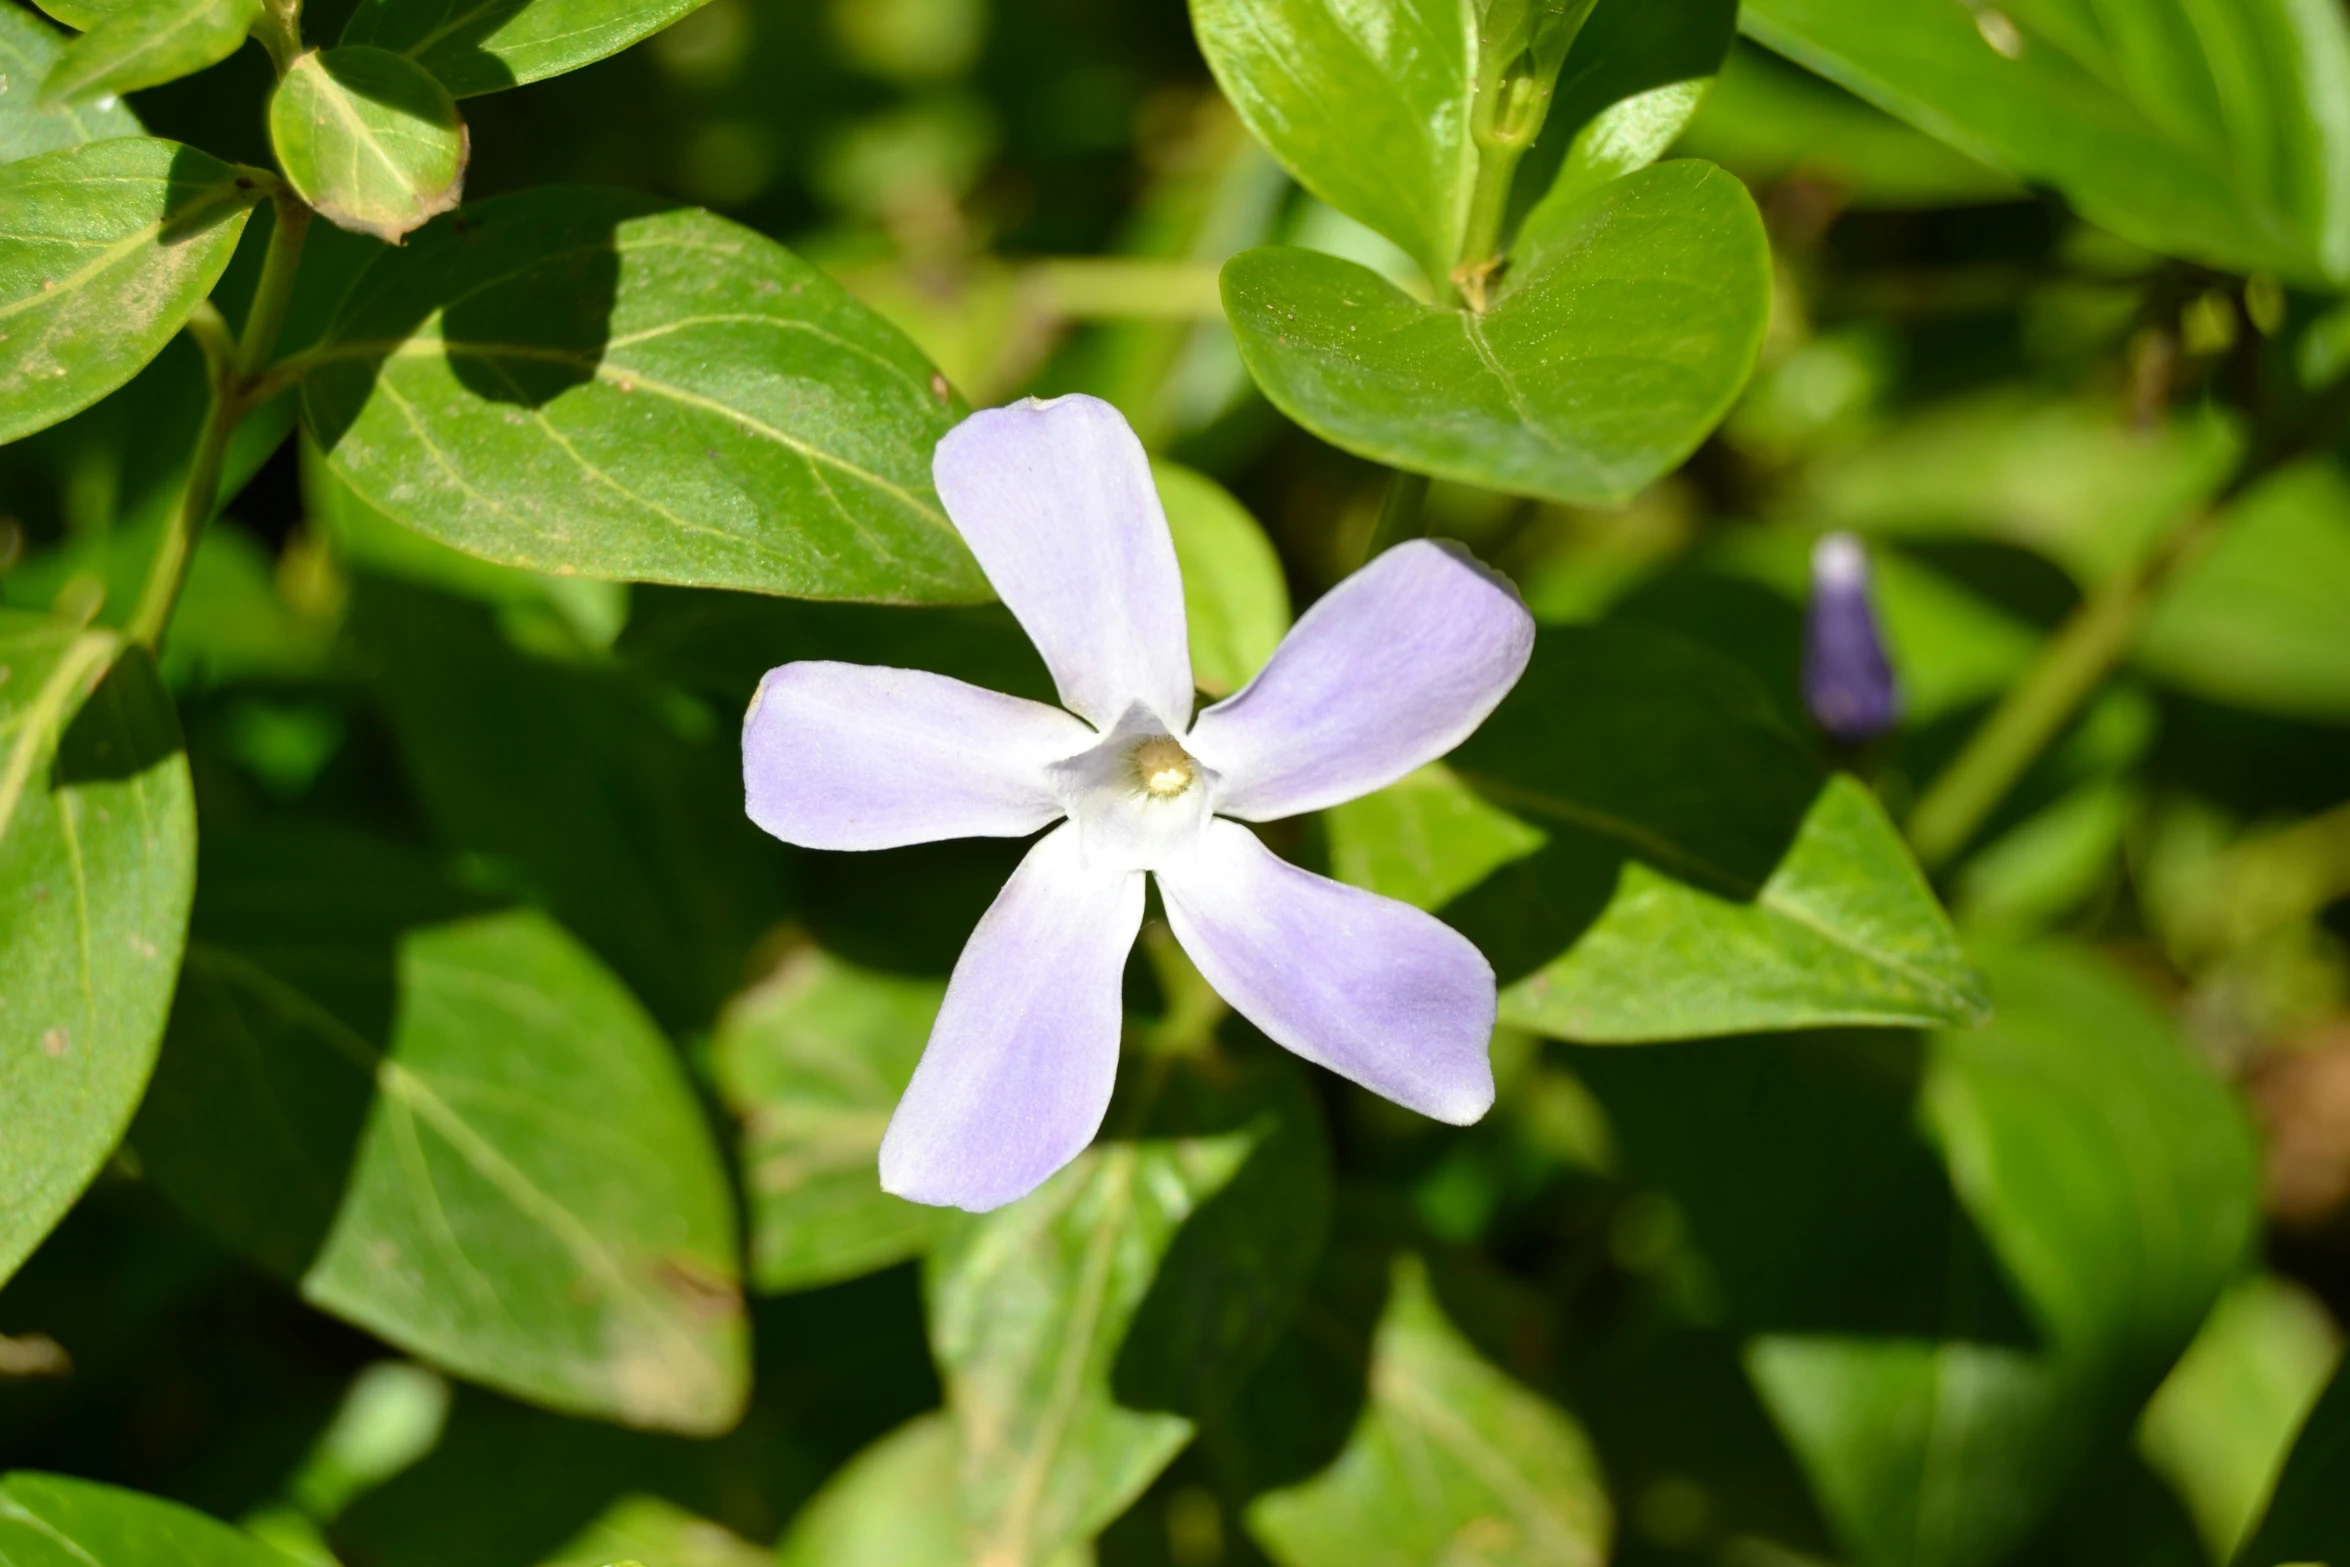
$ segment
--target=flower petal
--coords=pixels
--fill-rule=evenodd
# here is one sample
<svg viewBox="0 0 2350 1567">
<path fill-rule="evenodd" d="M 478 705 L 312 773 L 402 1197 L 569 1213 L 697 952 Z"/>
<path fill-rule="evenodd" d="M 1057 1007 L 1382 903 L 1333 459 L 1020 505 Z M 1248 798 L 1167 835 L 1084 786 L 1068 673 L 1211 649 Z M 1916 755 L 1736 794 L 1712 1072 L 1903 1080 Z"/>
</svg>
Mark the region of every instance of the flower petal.
<svg viewBox="0 0 2350 1567">
<path fill-rule="evenodd" d="M 1071 395 L 977 412 L 941 439 L 933 459 L 934 481 L 952 519 L 996 591 L 1028 633 L 1051 671 L 1064 705 L 1106 732 L 1139 700 L 1178 735 L 1188 726 L 1194 698 L 1181 579 L 1166 519 L 1141 445 L 1115 407 L 1092 397 Z"/>
<path fill-rule="evenodd" d="M 746 812 L 761 828 L 791 844 L 818 849 L 867 850 L 970 836 L 1025 836 L 1064 813 L 1045 771 L 1050 763 L 1087 748 L 1097 738 L 1079 721 L 1060 710 L 927 672 L 807 660 L 769 671 L 744 718 L 743 751 Z"/>
<path fill-rule="evenodd" d="M 1318 600 L 1290 632 L 1265 668 L 1241 691 L 1201 713 L 1185 745 L 1224 780 L 1218 811 L 1248 820 L 1268 820 L 1338 804 L 1384 786 L 1451 750 L 1474 731 L 1519 679 L 1533 650 L 1534 622 L 1510 586 L 1456 546 L 1418 539 L 1388 550 Z"/>
<path fill-rule="evenodd" d="M 1087 869 L 1079 859 L 1075 828 L 1063 826 L 1031 849 L 977 927 L 957 962 L 923 1057 L 887 1129 L 879 1155 L 882 1188 L 915 1201 L 985 1212 L 1025 1195 L 1080 1153 L 1096 1135 L 1111 1095 L 1121 1035 L 1121 974 L 1143 918 L 1143 873 Z"/>
<path fill-rule="evenodd" d="M 1432 916 L 1401 903 L 1309 873 L 1280 859 L 1237 822 L 1211 821 L 1197 853 L 1183 865 L 1158 872 L 1161 892 L 1175 936 L 1213 988 L 1269 1037 L 1302 1057 L 1425 1115 L 1458 1125 L 1474 1122 L 1491 1106 L 1494 1092 L 1488 1053 L 1497 1013 L 1496 983 L 1490 964 L 1471 942 Z"/>
</svg>

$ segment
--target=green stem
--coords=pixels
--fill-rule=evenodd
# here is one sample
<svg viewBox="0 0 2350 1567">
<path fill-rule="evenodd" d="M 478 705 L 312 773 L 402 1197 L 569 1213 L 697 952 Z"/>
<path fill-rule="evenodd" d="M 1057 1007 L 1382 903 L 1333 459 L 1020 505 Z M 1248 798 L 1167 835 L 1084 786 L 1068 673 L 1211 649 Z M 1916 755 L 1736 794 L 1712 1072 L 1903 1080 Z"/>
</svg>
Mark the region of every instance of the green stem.
<svg viewBox="0 0 2350 1567">
<path fill-rule="evenodd" d="M 2231 502 L 2319 441 L 2350 411 L 2350 381 L 2343 381 L 2312 404 L 2294 428 L 2250 451 L 2217 495 L 2170 530 L 2145 559 L 2096 588 L 2081 604 L 1918 802 L 1909 820 L 1909 839 L 1928 869 L 1941 867 L 1967 845 L 2011 790 L 2127 655 L 2150 608 L 2170 581 L 2212 541 Z"/>
<path fill-rule="evenodd" d="M 173 613 L 197 539 L 218 505 L 221 479 L 229 443 L 246 413 L 258 405 L 257 390 L 269 383 L 265 371 L 283 327 L 311 215 L 309 208 L 282 190 L 275 197 L 276 221 L 244 329 L 230 356 L 216 310 L 204 318 L 195 331 L 211 365 L 209 408 L 190 461 L 179 505 L 167 522 L 135 611 L 124 632 L 131 641 L 156 650 Z"/>
<path fill-rule="evenodd" d="M 1424 503 L 1432 482 L 1428 476 L 1396 469 L 1391 476 L 1382 504 L 1381 510 L 1365 552 L 1365 561 L 1372 559 L 1394 545 L 1425 534 Z"/>
<path fill-rule="evenodd" d="M 261 16 L 254 22 L 253 35 L 271 56 L 276 73 L 282 77 L 302 51 L 299 20 L 301 7 L 300 0 L 264 0 Z"/>
</svg>

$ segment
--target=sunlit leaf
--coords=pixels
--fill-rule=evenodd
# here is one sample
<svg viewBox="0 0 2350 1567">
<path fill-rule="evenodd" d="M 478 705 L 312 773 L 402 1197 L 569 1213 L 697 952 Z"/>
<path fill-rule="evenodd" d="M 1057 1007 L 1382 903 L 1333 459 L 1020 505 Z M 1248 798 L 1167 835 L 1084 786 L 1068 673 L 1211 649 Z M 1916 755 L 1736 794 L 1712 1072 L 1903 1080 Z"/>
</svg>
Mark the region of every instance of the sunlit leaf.
<svg viewBox="0 0 2350 1567">
<path fill-rule="evenodd" d="M 306 52 L 288 68 L 269 100 L 269 127 L 281 169 L 299 194 L 322 215 L 342 227 L 395 243 L 427 220 L 458 205 L 467 153 L 467 134 L 448 91 L 414 62 L 380 49 L 358 46 Z"/>
<path fill-rule="evenodd" d="M 115 637 L 35 615 L 0 611 L 0 860 L 0 1127 L 0 1281 L 7 1278 L 77 1198 L 121 1138 L 153 1064 L 181 953 L 195 872 L 195 819 L 190 779 L 175 716 L 145 652 L 123 650 Z"/>
<path fill-rule="evenodd" d="M 1228 491 L 1201 473 L 1162 460 L 1152 468 L 1167 515 L 1182 576 L 1194 682 L 1212 697 L 1236 691 L 1262 667 L 1288 629 L 1291 610 L 1279 556 L 1251 515 Z"/>
<path fill-rule="evenodd" d="M 363 0 L 346 25 L 340 43 L 380 47 L 415 60 L 459 97 L 473 96 L 567 72 L 614 54 L 695 10 L 704 0 Z"/>
<path fill-rule="evenodd" d="M 129 137 L 63 148 L 0 167 L 0 442 L 13 441 L 81 410 L 121 386 L 157 354 L 214 286 L 227 265 L 259 189 L 232 167 L 174 141 Z"/>
<path fill-rule="evenodd" d="M 65 105 L 46 109 L 37 104 L 35 88 L 70 40 L 24 7 L 0 9 L 0 78 L 7 80 L 10 90 L 0 96 L 0 162 L 8 162 L 91 141 L 142 134 L 142 126 L 128 106 L 116 101 L 104 107 Z"/>
<path fill-rule="evenodd" d="M 128 0 L 108 8 L 106 16 L 63 50 L 42 80 L 41 102 L 44 107 L 92 103 L 178 79 L 222 61 L 238 50 L 261 11 L 263 0 Z"/>
<path fill-rule="evenodd" d="M 799 1513 L 776 1550 L 777 1567 L 967 1567 L 958 1486 L 962 1453 L 953 1421 L 942 1414 L 922 1415 L 871 1445 L 845 1465 Z M 1081 1541 L 1044 1562 L 1039 1567 L 1086 1567 L 1092 1555 Z"/>
<path fill-rule="evenodd" d="M 2280 1563 L 2327 1562 L 2350 1558 L 2350 1514 L 2340 1503 L 2350 1488 L 2350 1365 L 2340 1369 L 2301 1429 L 2257 1534 L 2235 1559 L 2237 1567 L 2277 1567 Z"/>
<path fill-rule="evenodd" d="M 169 1561 L 175 1567 L 285 1567 L 285 1559 L 251 1537 L 190 1508 L 133 1491 L 60 1476 L 19 1471 L 0 1479 L 0 1563 L 8 1567 L 145 1567 Z"/>
</svg>

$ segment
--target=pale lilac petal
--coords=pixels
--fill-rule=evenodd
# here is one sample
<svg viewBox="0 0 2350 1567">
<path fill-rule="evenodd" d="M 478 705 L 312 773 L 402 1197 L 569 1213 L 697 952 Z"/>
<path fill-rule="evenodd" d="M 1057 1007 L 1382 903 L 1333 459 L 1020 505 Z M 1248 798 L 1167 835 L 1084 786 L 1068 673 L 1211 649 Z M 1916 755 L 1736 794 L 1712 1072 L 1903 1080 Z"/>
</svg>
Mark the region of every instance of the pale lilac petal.
<svg viewBox="0 0 2350 1567">
<path fill-rule="evenodd" d="M 1075 828 L 1064 826 L 1033 846 L 977 927 L 957 962 L 924 1054 L 887 1130 L 879 1155 L 882 1188 L 915 1201 L 985 1212 L 1027 1194 L 1081 1152 L 1095 1138 L 1111 1094 L 1120 1046 L 1122 973 L 1142 920 L 1145 877 L 1138 871 L 1088 870 L 1079 858 Z"/>
<path fill-rule="evenodd" d="M 1451 750 L 1475 730 L 1518 680 L 1532 652 L 1535 624 L 1510 585 L 1455 546 L 1417 539 L 1388 550 L 1319 599 L 1290 632 L 1263 670 L 1241 691 L 1201 713 L 1185 745 L 1203 763 L 1223 776 L 1219 812 L 1249 820 L 1268 820 L 1335 805 L 1385 786 Z"/>
<path fill-rule="evenodd" d="M 1107 731 L 1139 700 L 1177 734 L 1188 724 L 1194 697 L 1181 578 L 1165 516 L 1141 445 L 1115 407 L 1094 398 L 1074 394 L 1047 401 L 1033 399 L 972 415 L 941 439 L 934 456 L 933 479 L 952 519 L 994 588 L 1036 644 L 1068 709 Z"/>
<path fill-rule="evenodd" d="M 1237 822 L 1211 821 L 1194 857 L 1157 875 L 1173 933 L 1201 973 L 1224 999 L 1275 1042 L 1410 1109 L 1454 1125 L 1474 1122 L 1490 1107 L 1494 1092 L 1488 1053 L 1497 1013 L 1496 983 L 1490 964 L 1471 942 L 1432 916 L 1402 903 L 1309 873 L 1278 858 Z"/>
<path fill-rule="evenodd" d="M 1097 739 L 1085 725 L 1061 710 L 922 671 L 810 661 L 788 664 L 767 673 L 744 719 L 743 754 L 746 812 L 760 827 L 789 843 L 816 849 L 865 850 L 973 836 L 1025 836 L 1064 814 L 1046 771 L 1050 764 L 1087 747 Z"/>
</svg>

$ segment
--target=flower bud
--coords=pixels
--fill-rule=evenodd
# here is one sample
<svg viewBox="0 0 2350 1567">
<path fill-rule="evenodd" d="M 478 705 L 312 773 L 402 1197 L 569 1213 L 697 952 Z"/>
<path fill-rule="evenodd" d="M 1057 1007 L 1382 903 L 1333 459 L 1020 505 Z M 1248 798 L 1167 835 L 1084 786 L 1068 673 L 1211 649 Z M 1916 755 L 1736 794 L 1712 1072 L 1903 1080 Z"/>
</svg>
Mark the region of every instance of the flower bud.
<svg viewBox="0 0 2350 1567">
<path fill-rule="evenodd" d="M 1842 743 L 1860 743 L 1890 730 L 1900 717 L 1900 695 L 1870 598 L 1868 561 L 1860 541 L 1846 532 L 1822 537 L 1813 551 L 1810 600 L 1806 617 L 1803 680 L 1804 702 L 1823 731 Z"/>
</svg>

